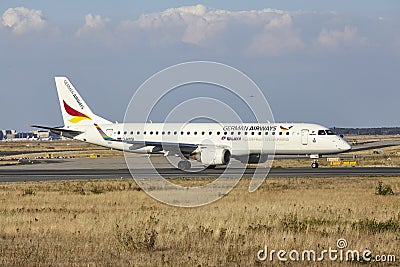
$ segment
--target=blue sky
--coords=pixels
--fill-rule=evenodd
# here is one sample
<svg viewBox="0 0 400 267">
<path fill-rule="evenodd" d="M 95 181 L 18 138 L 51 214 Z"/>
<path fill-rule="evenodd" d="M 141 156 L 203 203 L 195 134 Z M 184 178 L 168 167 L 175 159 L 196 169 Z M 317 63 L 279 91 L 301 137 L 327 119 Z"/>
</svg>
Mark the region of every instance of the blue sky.
<svg viewBox="0 0 400 267">
<path fill-rule="evenodd" d="M 193 60 L 211 60 L 231 65 L 249 75 L 259 86 L 267 98 L 277 121 L 315 122 L 330 126 L 361 127 L 400 126 L 399 84 L 400 54 L 400 2 L 396 1 L 168 1 L 117 1 L 111 5 L 109 1 L 80 1 L 78 5 L 68 1 L 0 1 L 0 62 L 1 92 L 0 105 L 4 113 L 0 118 L 0 128 L 29 129 L 30 124 L 62 125 L 53 76 L 67 75 L 91 107 L 93 111 L 113 121 L 122 121 L 126 107 L 134 91 L 151 75 L 170 65 Z"/>
</svg>

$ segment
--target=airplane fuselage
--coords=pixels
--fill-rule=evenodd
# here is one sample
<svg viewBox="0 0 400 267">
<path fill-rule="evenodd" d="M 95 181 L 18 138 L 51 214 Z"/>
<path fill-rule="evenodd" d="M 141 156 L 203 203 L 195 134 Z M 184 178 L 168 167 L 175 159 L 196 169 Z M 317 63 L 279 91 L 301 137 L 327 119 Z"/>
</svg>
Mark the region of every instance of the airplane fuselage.
<svg viewBox="0 0 400 267">
<path fill-rule="evenodd" d="M 350 146 L 344 139 L 325 127 L 317 124 L 299 123 L 267 123 L 263 124 L 247 123 L 189 123 L 185 124 L 175 123 L 117 123 L 100 125 L 97 129 L 92 126 L 80 126 L 78 130 L 84 132 L 74 138 L 79 140 L 102 146 L 134 153 L 165 153 L 154 145 L 135 149 L 132 145 L 133 141 L 172 143 L 202 144 L 207 141 L 230 149 L 233 158 L 252 154 L 261 154 L 292 155 L 304 154 L 308 155 L 315 154 L 333 154 L 350 150 Z M 103 135 L 99 134 L 99 128 L 103 131 Z"/>
<path fill-rule="evenodd" d="M 302 123 L 113 123 L 93 113 L 74 87 L 66 77 L 56 77 L 55 80 L 64 123 L 64 127 L 56 127 L 36 126 L 66 137 L 114 149 L 135 153 L 174 155 L 182 158 L 178 166 L 181 170 L 190 168 L 190 160 L 196 160 L 209 167 L 214 167 L 218 165 L 227 165 L 230 161 L 230 157 L 235 158 L 245 163 L 257 163 L 266 161 L 270 155 L 308 155 L 314 159 L 313 168 L 319 167 L 316 158 L 323 154 L 334 154 L 343 152 L 351 149 L 350 145 L 341 137 L 337 135 L 327 128 L 318 124 Z"/>
</svg>

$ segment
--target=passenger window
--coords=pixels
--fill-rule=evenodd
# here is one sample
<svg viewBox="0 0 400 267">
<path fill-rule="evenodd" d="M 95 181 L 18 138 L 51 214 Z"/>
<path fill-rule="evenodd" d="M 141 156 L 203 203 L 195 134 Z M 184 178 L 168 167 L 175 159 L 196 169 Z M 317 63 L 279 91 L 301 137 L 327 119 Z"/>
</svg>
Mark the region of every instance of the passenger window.
<svg viewBox="0 0 400 267">
<path fill-rule="evenodd" d="M 165 131 L 164 132 L 163 130 L 162 135 L 165 135 Z"/>
<path fill-rule="evenodd" d="M 212 132 L 210 130 L 209 135 L 212 135 Z"/>
<path fill-rule="evenodd" d="M 220 132 L 217 132 L 217 135 L 220 135 Z"/>
<path fill-rule="evenodd" d="M 272 132 L 272 135 L 275 135 L 275 132 Z"/>
<path fill-rule="evenodd" d="M 247 132 L 243 133 L 246 135 L 249 133 Z"/>
<path fill-rule="evenodd" d="M 133 135 L 134 133 L 135 132 L 131 131 L 130 134 Z"/>
<path fill-rule="evenodd" d="M 286 135 L 289 135 L 291 133 L 287 132 L 286 131 Z"/>
<path fill-rule="evenodd" d="M 177 131 L 174 131 L 174 135 L 177 135 Z"/>
<path fill-rule="evenodd" d="M 259 132 L 258 131 L 258 135 L 261 135 L 263 133 Z"/>
<path fill-rule="evenodd" d="M 231 135 L 234 135 L 234 132 L 231 132 Z"/>
<path fill-rule="evenodd" d="M 265 131 L 265 135 L 268 135 L 270 133 L 266 132 Z"/>
<path fill-rule="evenodd" d="M 194 135 L 197 135 L 197 132 L 195 130 Z"/>
<path fill-rule="evenodd" d="M 118 135 L 120 135 L 120 133 L 122 132 L 118 131 Z"/>
<path fill-rule="evenodd" d="M 170 135 L 171 133 L 169 130 L 167 134 Z"/>
<path fill-rule="evenodd" d="M 284 133 L 280 132 L 279 131 L 279 135 L 282 135 Z"/>
<path fill-rule="evenodd" d="M 251 132 L 251 135 L 254 135 L 254 132 Z"/>
<path fill-rule="evenodd" d="M 202 135 L 205 135 L 205 132 L 203 130 Z"/>
<path fill-rule="evenodd" d="M 140 135 L 140 131 L 137 131 L 137 135 Z"/>
<path fill-rule="evenodd" d="M 150 131 L 150 135 L 154 134 L 153 133 L 153 131 Z"/>
<path fill-rule="evenodd" d="M 236 133 L 239 135 L 241 135 L 241 132 Z"/>
<path fill-rule="evenodd" d="M 144 131 L 143 134 L 146 135 L 146 131 Z"/>
<path fill-rule="evenodd" d="M 189 132 L 188 130 L 187 135 L 190 135 L 190 131 Z"/>
<path fill-rule="evenodd" d="M 158 135 L 159 133 L 157 130 L 155 134 Z"/>
<path fill-rule="evenodd" d="M 124 131 L 124 135 L 128 134 L 127 133 L 127 131 Z"/>
<path fill-rule="evenodd" d="M 185 132 L 181 131 L 181 135 L 184 135 L 184 133 Z"/>
<path fill-rule="evenodd" d="M 224 135 L 227 135 L 227 132 L 224 132 Z"/>
</svg>

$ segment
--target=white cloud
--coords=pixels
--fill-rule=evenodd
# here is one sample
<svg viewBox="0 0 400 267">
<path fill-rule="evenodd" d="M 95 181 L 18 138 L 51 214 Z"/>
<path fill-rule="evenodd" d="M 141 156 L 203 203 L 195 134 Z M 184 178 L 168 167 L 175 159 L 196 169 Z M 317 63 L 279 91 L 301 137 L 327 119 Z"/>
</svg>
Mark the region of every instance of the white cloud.
<svg viewBox="0 0 400 267">
<path fill-rule="evenodd" d="M 291 25 L 290 17 L 286 12 L 274 9 L 270 9 L 243 11 L 230 11 L 219 9 L 208 8 L 202 5 L 187 6 L 176 8 L 171 8 L 158 13 L 146 14 L 141 16 L 136 20 L 123 21 L 120 25 L 119 30 L 124 31 L 128 30 L 142 33 L 145 38 L 151 43 L 156 44 L 175 43 L 179 42 L 201 46 L 211 46 L 226 41 L 220 36 L 225 34 L 230 35 L 235 35 L 235 39 L 242 39 L 242 34 L 246 35 L 263 31 L 264 27 L 271 28 L 270 34 L 280 34 L 278 30 L 285 27 L 287 30 Z M 296 32 L 292 31 L 285 31 L 287 37 Z M 282 36 L 274 39 L 277 42 L 282 41 Z M 294 37 L 291 42 L 297 42 Z M 247 42 L 250 44 L 251 40 Z"/>
<path fill-rule="evenodd" d="M 167 9 L 160 12 L 144 14 L 135 19 L 127 20 L 111 24 L 109 19 L 99 15 L 89 14 L 85 15 L 85 23 L 76 32 L 76 37 L 85 37 L 89 40 L 96 40 L 96 43 L 105 43 L 111 46 L 143 46 L 171 48 L 184 47 L 191 49 L 201 49 L 210 53 L 234 53 L 240 55 L 262 57 L 279 56 L 301 51 L 306 52 L 313 52 L 317 46 L 332 49 L 343 46 L 351 47 L 367 44 L 367 39 L 361 35 L 356 27 L 346 26 L 340 16 L 332 13 L 289 11 L 273 9 L 232 11 L 207 7 L 203 5 L 194 5 Z M 179 46 L 183 44 L 190 46 Z M 364 31 L 366 35 L 369 31 Z"/>
<path fill-rule="evenodd" d="M 45 27 L 46 23 L 41 10 L 28 9 L 24 7 L 18 7 L 14 8 L 10 8 L 6 10 L 3 14 L 1 18 L 1 23 L 4 27 L 11 28 L 13 33 L 18 34 L 23 34 L 30 31 L 40 31 Z"/>
<path fill-rule="evenodd" d="M 317 39 L 318 44 L 324 47 L 335 48 L 341 46 L 346 46 L 365 45 L 367 42 L 367 38 L 363 37 L 358 33 L 358 29 L 355 27 L 345 26 L 343 30 L 330 30 L 322 29 Z"/>
<path fill-rule="evenodd" d="M 253 40 L 248 50 L 248 54 L 259 56 L 276 56 L 288 51 L 301 48 L 304 44 L 299 35 L 297 31 L 293 28 L 291 15 L 287 14 L 284 14 L 275 18 L 274 18 L 267 23 L 262 31 L 254 36 Z"/>
<path fill-rule="evenodd" d="M 81 28 L 77 30 L 76 34 L 77 36 L 81 36 L 83 34 L 87 33 L 91 31 L 101 30 L 105 28 L 107 24 L 110 20 L 107 18 L 102 19 L 100 15 L 96 15 L 94 16 L 91 14 L 87 14 L 85 17 L 85 23 Z"/>
</svg>

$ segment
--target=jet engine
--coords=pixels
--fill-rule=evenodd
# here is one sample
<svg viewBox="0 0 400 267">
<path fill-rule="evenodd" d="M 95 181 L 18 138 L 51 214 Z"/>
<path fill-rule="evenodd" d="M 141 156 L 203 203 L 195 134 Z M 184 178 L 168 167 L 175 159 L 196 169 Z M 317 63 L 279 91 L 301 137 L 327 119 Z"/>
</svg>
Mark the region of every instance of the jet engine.
<svg viewBox="0 0 400 267">
<path fill-rule="evenodd" d="M 224 148 L 214 147 L 209 146 L 204 148 L 201 151 L 195 155 L 195 159 L 201 162 L 202 164 L 207 165 L 227 165 L 230 161 L 231 157 L 231 153 L 229 149 Z"/>
</svg>

